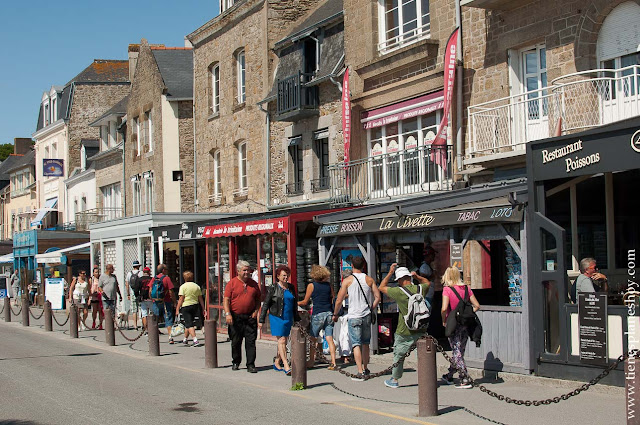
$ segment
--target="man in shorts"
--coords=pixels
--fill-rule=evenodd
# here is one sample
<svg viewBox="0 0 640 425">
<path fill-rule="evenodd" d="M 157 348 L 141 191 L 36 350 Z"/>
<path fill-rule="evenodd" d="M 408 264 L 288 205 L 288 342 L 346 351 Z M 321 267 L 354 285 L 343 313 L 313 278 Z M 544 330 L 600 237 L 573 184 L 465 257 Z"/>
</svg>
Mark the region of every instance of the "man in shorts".
<svg viewBox="0 0 640 425">
<path fill-rule="evenodd" d="M 147 318 L 151 311 L 153 303 L 150 297 L 149 290 L 150 292 L 150 285 L 152 280 L 151 273 L 151 269 L 148 267 L 144 267 L 141 278 L 142 282 L 142 287 L 140 295 L 140 299 L 138 300 L 140 311 L 140 315 L 142 322 L 143 327 L 145 330 L 145 334 L 147 334 Z"/>
<path fill-rule="evenodd" d="M 165 324 L 169 337 L 169 344 L 174 344 L 174 340 L 171 336 L 171 327 L 173 326 L 174 314 L 174 308 L 176 303 L 174 291 L 173 292 L 174 286 L 169 276 L 167 275 L 168 269 L 164 263 L 157 266 L 157 272 L 156 279 L 161 279 L 164 287 L 164 300 L 153 300 L 152 311 L 154 315 L 159 316 L 164 315 Z M 153 279 L 150 283 L 150 287 L 153 287 Z"/>
<path fill-rule="evenodd" d="M 184 271 L 183 276 L 185 283 L 180 286 L 178 295 L 179 297 L 176 312 L 182 314 L 185 328 L 185 332 L 183 342 L 184 346 L 189 346 L 188 340 L 190 334 L 193 342 L 193 347 L 197 347 L 202 345 L 197 339 L 195 331 L 195 318 L 199 315 L 199 307 L 206 318 L 207 316 L 200 286 L 193 282 L 194 278 L 193 272 L 189 271 Z"/>
<path fill-rule="evenodd" d="M 122 295 L 121 295 L 117 279 L 113 272 L 115 267 L 111 264 L 107 264 L 105 267 L 105 272 L 100 276 L 98 285 L 99 291 L 102 295 L 103 306 L 104 310 L 109 309 L 111 310 L 111 314 L 115 314 L 115 306 L 118 295 L 122 301 Z"/>
</svg>

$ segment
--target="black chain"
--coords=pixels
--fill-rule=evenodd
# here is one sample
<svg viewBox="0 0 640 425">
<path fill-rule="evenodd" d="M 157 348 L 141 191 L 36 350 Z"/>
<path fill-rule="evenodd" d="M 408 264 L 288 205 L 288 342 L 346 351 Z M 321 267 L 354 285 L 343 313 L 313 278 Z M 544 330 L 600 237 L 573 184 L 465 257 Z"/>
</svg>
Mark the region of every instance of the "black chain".
<svg viewBox="0 0 640 425">
<path fill-rule="evenodd" d="M 38 320 L 43 317 L 44 312 L 44 308 L 42 311 L 39 316 L 36 317 L 32 311 L 32 309 L 29 309 L 29 312 L 32 317 L 34 320 Z"/>
<path fill-rule="evenodd" d="M 67 323 L 69 320 L 70 316 L 70 312 L 68 310 L 66 320 L 62 323 L 58 322 L 58 321 L 56 318 L 56 316 L 52 310 L 52 317 L 53 319 L 59 326 L 64 327 Z"/>
<path fill-rule="evenodd" d="M 416 403 L 406 402 L 395 401 L 380 399 L 369 397 L 367 397 L 352 393 L 344 390 L 338 387 L 333 383 L 329 385 L 334 389 L 344 394 L 357 398 L 367 400 L 382 402 L 397 404 L 410 405 L 414 406 L 418 405 Z"/>
<path fill-rule="evenodd" d="M 417 347 L 417 342 L 412 344 L 407 352 L 397 361 L 387 368 L 379 372 L 373 373 L 366 375 L 355 374 L 347 371 L 342 368 L 335 369 L 340 373 L 346 376 L 351 378 L 356 377 L 360 379 L 367 380 L 383 376 L 391 373 L 393 369 L 401 364 Z M 326 363 L 331 363 L 326 358 L 324 354 L 316 343 L 316 354 L 322 361 Z M 310 337 L 305 327 L 300 326 L 300 330 L 303 337 L 307 338 Z"/>
<path fill-rule="evenodd" d="M 20 305 L 20 307 L 18 311 L 19 312 L 14 312 L 12 308 L 11 309 L 11 305 L 9 306 L 12 313 L 16 316 L 20 315 L 22 311 L 23 307 L 23 305 Z"/>
<path fill-rule="evenodd" d="M 133 339 L 126 336 L 122 330 L 118 325 L 115 317 L 115 313 L 112 309 L 111 312 L 114 326 L 119 332 L 122 336 L 126 340 L 130 342 L 136 342 L 144 335 L 145 331 L 144 327 L 143 326 L 142 330 L 138 336 L 134 338 Z"/>
<path fill-rule="evenodd" d="M 533 406 L 549 405 L 553 403 L 559 403 L 577 395 L 584 391 L 588 390 L 592 386 L 596 384 L 605 377 L 621 363 L 626 360 L 629 356 L 636 358 L 640 357 L 640 350 L 634 349 L 628 354 L 621 355 L 597 376 L 590 381 L 567 393 L 552 398 L 539 400 L 527 400 L 515 399 L 492 391 L 483 385 L 477 384 L 467 373 L 456 366 L 453 361 L 436 339 L 428 335 L 427 337 L 432 340 L 437 349 L 445 358 L 459 373 L 462 378 L 468 380 L 473 387 L 477 387 L 484 393 L 501 401 L 518 405 Z"/>
</svg>

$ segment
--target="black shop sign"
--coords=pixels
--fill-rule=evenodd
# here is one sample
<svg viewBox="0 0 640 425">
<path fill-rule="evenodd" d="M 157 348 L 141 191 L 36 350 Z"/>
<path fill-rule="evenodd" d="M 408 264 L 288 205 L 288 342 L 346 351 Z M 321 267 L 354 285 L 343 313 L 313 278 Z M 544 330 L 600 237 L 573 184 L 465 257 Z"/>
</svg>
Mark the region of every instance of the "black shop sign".
<svg viewBox="0 0 640 425">
<path fill-rule="evenodd" d="M 580 359 L 581 363 L 596 365 L 605 365 L 608 363 L 607 342 L 607 295 L 598 293 L 579 293 L 578 298 L 579 341 Z"/>
<path fill-rule="evenodd" d="M 317 237 L 337 236 L 346 235 L 417 230 L 456 225 L 466 225 L 484 223 L 517 223 L 522 221 L 523 209 L 521 205 L 514 208 L 510 206 L 505 206 L 446 211 L 427 212 L 419 214 L 406 215 L 373 219 L 362 219 L 346 222 L 325 224 L 318 229 Z"/>
</svg>

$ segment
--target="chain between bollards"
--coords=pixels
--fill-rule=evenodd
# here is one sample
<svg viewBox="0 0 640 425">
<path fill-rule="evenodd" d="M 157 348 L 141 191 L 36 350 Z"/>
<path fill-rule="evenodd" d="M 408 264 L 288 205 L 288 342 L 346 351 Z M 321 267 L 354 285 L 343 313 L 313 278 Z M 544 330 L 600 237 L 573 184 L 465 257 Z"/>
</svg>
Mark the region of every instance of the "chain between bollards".
<svg viewBox="0 0 640 425">
<path fill-rule="evenodd" d="M 142 327 L 142 329 L 140 333 L 135 337 L 134 338 L 130 338 L 126 335 L 124 333 L 117 323 L 116 319 L 115 318 L 115 313 L 112 311 L 113 316 L 112 319 L 115 327 L 124 339 L 130 342 L 136 342 L 144 335 L 145 331 L 144 327 Z"/>
<path fill-rule="evenodd" d="M 54 314 L 52 309 L 52 317 L 55 322 L 58 326 L 63 327 L 68 323 L 70 315 L 68 310 L 66 320 L 62 323 L 58 322 L 57 317 L 56 319 L 55 312 Z"/>
<path fill-rule="evenodd" d="M 44 308 L 41 312 L 39 316 L 35 316 L 35 315 L 30 308 L 29 311 L 29 312 L 31 316 L 34 320 L 39 320 L 44 314 Z"/>
</svg>

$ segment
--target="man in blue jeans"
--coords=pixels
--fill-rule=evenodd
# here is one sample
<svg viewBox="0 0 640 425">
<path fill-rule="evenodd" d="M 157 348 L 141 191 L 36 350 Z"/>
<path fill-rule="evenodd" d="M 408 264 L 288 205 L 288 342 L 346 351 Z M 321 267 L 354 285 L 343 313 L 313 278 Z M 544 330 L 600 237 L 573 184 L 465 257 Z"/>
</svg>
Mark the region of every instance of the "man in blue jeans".
<svg viewBox="0 0 640 425">
<path fill-rule="evenodd" d="M 174 340 L 171 336 L 171 329 L 173 325 L 175 312 L 176 298 L 173 290 L 174 286 L 169 276 L 167 275 L 168 269 L 164 263 L 157 266 L 157 275 L 155 279 L 158 279 L 162 281 L 164 288 L 164 298 L 162 301 L 154 300 L 152 308 L 153 314 L 159 317 L 162 315 L 164 316 L 164 321 L 169 337 L 169 344 L 174 344 Z M 152 280 L 149 284 L 150 288 L 153 288 L 154 281 Z"/>
</svg>

